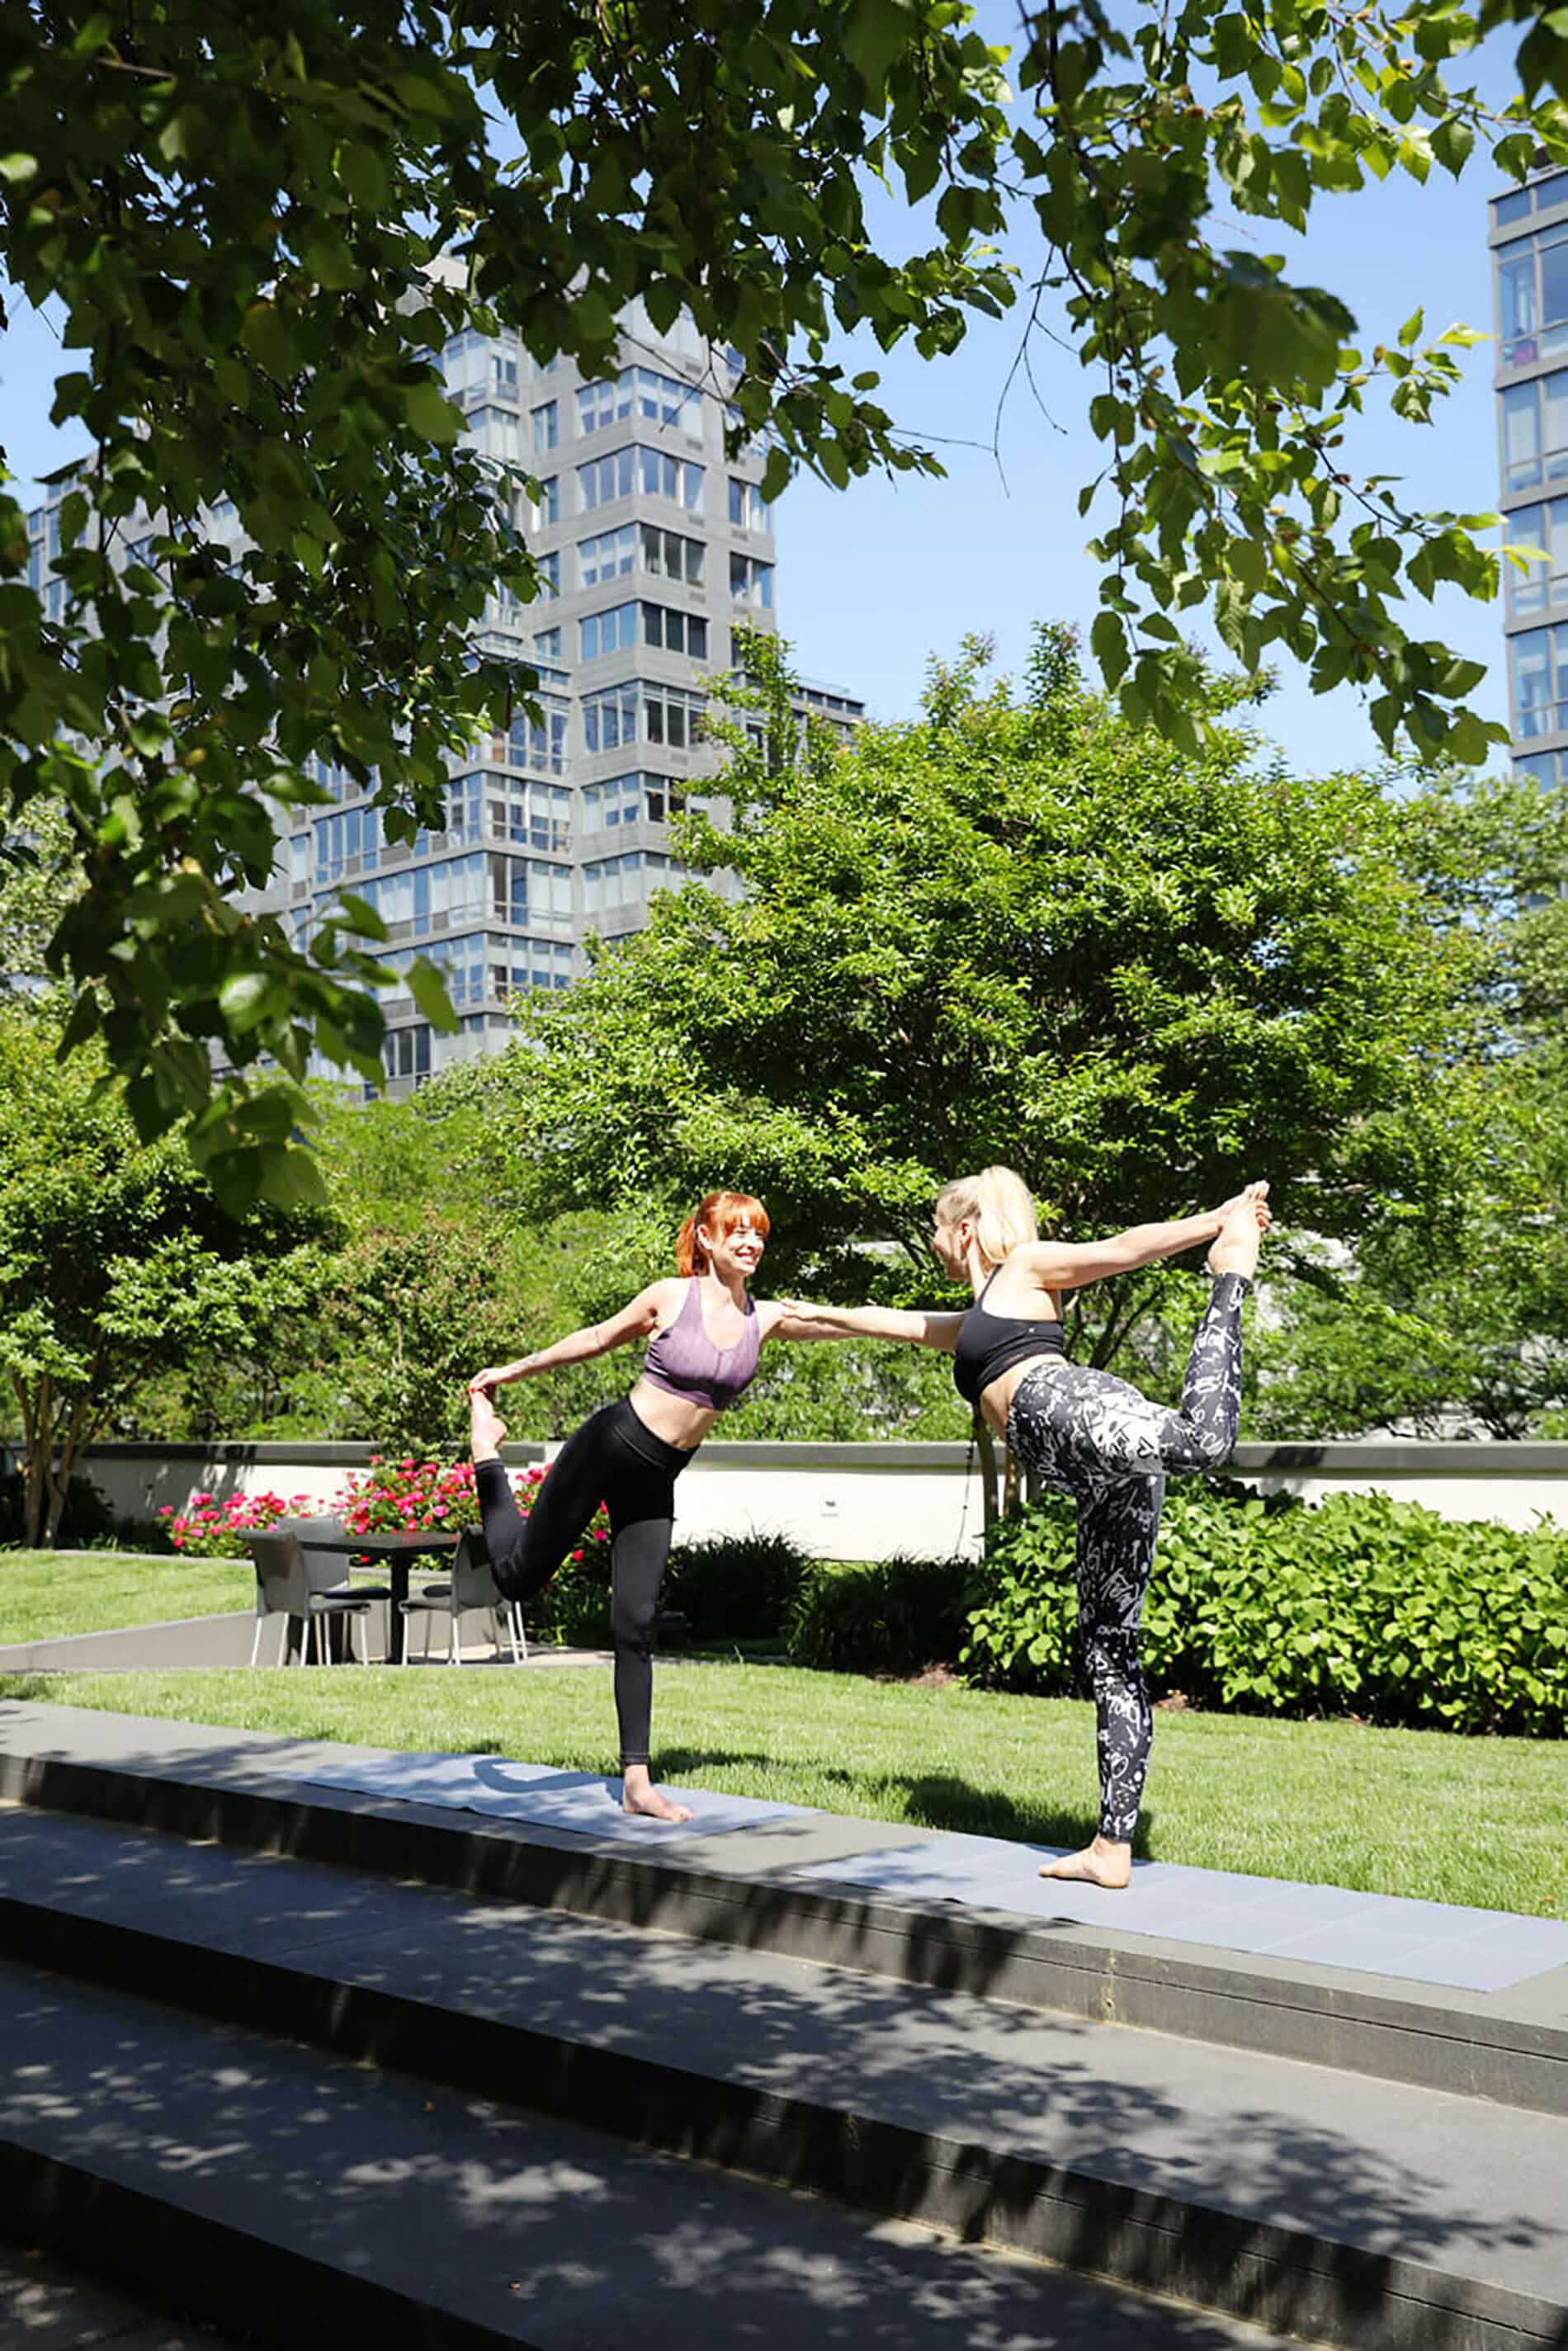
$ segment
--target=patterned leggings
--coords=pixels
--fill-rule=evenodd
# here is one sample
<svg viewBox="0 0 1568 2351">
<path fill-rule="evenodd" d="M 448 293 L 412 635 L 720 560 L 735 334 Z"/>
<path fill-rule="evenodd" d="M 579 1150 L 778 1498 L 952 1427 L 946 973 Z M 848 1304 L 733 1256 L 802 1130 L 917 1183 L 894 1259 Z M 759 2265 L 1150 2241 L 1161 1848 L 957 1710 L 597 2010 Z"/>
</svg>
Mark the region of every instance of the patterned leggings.
<svg viewBox="0 0 1568 2351">
<path fill-rule="evenodd" d="M 1151 1741 L 1152 1714 L 1138 1660 L 1138 1624 L 1154 1560 L 1166 1475 L 1214 1471 L 1228 1458 L 1236 1440 L 1240 1402 L 1240 1309 L 1250 1284 L 1239 1274 L 1218 1276 L 1189 1357 L 1178 1411 L 1156 1405 L 1120 1378 L 1050 1357 L 1030 1368 L 1013 1396 L 1007 1429 L 1009 1447 L 1035 1476 L 1077 1500 L 1078 1635 L 1081 1659 L 1096 1701 L 1101 1835 L 1130 1842 L 1140 1805 Z"/>
</svg>

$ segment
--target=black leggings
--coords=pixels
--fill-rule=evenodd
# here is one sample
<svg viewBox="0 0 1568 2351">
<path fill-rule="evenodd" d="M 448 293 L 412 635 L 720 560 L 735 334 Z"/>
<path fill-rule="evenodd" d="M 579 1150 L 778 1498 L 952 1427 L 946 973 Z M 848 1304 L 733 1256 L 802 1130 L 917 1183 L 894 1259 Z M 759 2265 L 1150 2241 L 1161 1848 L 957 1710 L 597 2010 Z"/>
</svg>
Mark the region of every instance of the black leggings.
<svg viewBox="0 0 1568 2351">
<path fill-rule="evenodd" d="M 492 1459 L 476 1464 L 476 1479 L 486 1544 L 499 1588 L 507 1600 L 526 1603 L 544 1587 L 568 1553 L 577 1547 L 601 1500 L 609 1506 L 612 1532 L 614 1688 L 622 1768 L 649 1761 L 652 1679 L 651 1649 L 659 1591 L 669 1555 L 674 1512 L 674 1480 L 692 1455 L 653 1435 L 624 1399 L 599 1409 L 569 1438 L 546 1474 L 528 1515 L 519 1510 L 501 1462 Z"/>
</svg>

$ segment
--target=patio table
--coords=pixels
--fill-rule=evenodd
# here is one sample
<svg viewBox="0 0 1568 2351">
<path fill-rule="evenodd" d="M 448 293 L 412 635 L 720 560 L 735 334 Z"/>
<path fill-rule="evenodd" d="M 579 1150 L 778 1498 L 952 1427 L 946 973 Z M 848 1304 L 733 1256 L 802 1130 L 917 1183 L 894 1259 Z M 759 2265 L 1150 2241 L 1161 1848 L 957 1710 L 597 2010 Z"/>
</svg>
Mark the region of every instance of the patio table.
<svg viewBox="0 0 1568 2351">
<path fill-rule="evenodd" d="M 451 1561 L 465 1531 L 423 1530 L 332 1534 L 311 1532 L 304 1539 L 310 1550 L 348 1556 L 372 1558 L 389 1570 L 392 1596 L 388 1626 L 388 1664 L 401 1665 L 403 1660 L 407 1625 L 401 1604 L 408 1599 L 412 1562 L 423 1556 L 440 1557 Z"/>
</svg>

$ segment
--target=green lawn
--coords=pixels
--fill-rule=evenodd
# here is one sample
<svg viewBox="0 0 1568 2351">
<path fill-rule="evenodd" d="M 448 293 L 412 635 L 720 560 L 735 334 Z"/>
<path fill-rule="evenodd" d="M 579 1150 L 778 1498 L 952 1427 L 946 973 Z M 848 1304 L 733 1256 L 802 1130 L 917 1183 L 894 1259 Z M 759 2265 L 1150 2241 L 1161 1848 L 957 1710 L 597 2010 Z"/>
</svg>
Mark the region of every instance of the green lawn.
<svg viewBox="0 0 1568 2351">
<path fill-rule="evenodd" d="M 1293 1724 L 1193 1712 L 1159 1714 L 1141 1846 L 1152 1856 L 1190 1864 L 1559 1917 L 1568 1912 L 1568 1745 L 1361 1728 L 1346 1723 Z M 664 1779 L 868 1817 L 1057 1844 L 1082 1841 L 1092 1827 L 1093 1750 L 1091 1710 L 1084 1704 L 820 1674 L 759 1663 L 664 1660 L 657 1671 L 654 1770 Z M 613 1724 L 608 1668 L 564 1667 L 524 1673 L 478 1667 L 395 1675 L 377 1669 L 37 1676 L 0 1678 L 0 1699 L 17 1697 L 417 1751 L 487 1751 L 566 1767 L 612 1769 Z"/>
<path fill-rule="evenodd" d="M 86 1552 L 0 1550 L 0 1645 L 157 1623 L 254 1606 L 255 1573 L 247 1562 L 141 1555 L 104 1551 Z"/>
</svg>

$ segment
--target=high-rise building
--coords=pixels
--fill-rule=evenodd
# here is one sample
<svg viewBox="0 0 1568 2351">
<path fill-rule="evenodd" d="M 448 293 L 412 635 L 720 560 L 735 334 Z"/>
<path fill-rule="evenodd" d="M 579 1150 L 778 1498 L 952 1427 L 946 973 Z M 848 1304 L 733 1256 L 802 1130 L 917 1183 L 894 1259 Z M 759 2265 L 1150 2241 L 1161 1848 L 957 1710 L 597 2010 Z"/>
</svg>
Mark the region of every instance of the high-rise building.
<svg viewBox="0 0 1568 2351">
<path fill-rule="evenodd" d="M 477 634 L 486 650 L 538 669 L 537 719 L 519 714 L 452 771 L 445 826 L 399 846 L 385 841 L 371 793 L 324 762 L 315 771 L 335 805 L 286 815 L 285 865 L 263 902 L 307 931 L 344 885 L 374 906 L 389 933 L 377 956 L 399 971 L 423 957 L 440 967 L 462 1027 L 450 1036 L 434 1031 L 405 991 L 386 994 L 388 1090 L 402 1092 L 444 1063 L 500 1048 L 511 1031 L 507 1000 L 520 990 L 564 987 L 581 968 L 584 936 L 621 939 L 644 924 L 651 894 L 673 878 L 670 820 L 716 774 L 716 753 L 695 738 L 707 692 L 730 673 L 735 627 L 774 628 L 776 555 L 772 512 L 760 496 L 761 451 L 726 455 L 725 434 L 737 360 L 712 350 L 684 319 L 660 334 L 637 304 L 625 315 L 618 372 L 591 383 L 565 359 L 539 368 L 513 337 L 463 333 L 446 345 L 440 363 L 472 443 L 486 455 L 521 465 L 540 488 L 520 518 L 547 591 L 528 605 L 493 597 Z M 807 684 L 800 703 L 847 738 L 864 705 L 838 688 Z M 59 490 L 32 517 L 35 582 L 45 581 L 58 536 Z M 237 527 L 232 506 L 207 517 L 215 536 Z M 150 520 L 128 530 L 127 559 Z"/>
<path fill-rule="evenodd" d="M 1503 565 L 1511 749 L 1515 766 L 1545 780 L 1568 780 L 1568 172 L 1556 170 L 1491 200 L 1490 217 L 1497 346 L 1501 504 L 1507 544 L 1542 549 L 1548 560 Z"/>
</svg>

